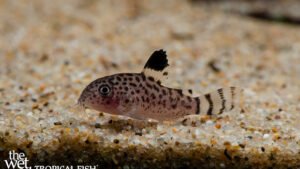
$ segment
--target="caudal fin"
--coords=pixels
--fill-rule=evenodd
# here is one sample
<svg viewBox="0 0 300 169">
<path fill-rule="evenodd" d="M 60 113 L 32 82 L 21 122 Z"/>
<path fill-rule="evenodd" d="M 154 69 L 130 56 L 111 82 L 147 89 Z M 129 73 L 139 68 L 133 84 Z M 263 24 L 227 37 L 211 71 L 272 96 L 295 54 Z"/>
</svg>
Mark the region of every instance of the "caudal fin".
<svg viewBox="0 0 300 169">
<path fill-rule="evenodd" d="M 196 98 L 196 99 L 198 103 L 198 110 L 196 114 L 205 114 L 209 115 L 218 114 L 222 114 L 223 112 L 231 110 L 237 108 L 242 108 L 242 97 L 243 89 L 236 87 L 227 87 L 225 88 L 221 88 L 216 91 L 209 93 L 206 94 Z"/>
</svg>

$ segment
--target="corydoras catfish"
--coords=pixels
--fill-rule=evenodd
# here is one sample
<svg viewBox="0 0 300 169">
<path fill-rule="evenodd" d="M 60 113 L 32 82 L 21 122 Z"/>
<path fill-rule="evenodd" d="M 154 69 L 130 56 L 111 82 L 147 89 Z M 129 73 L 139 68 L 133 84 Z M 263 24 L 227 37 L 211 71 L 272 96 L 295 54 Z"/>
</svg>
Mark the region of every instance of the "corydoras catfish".
<svg viewBox="0 0 300 169">
<path fill-rule="evenodd" d="M 188 94 L 184 94 L 183 90 L 166 87 L 161 84 L 163 78 L 168 76 L 167 67 L 169 66 L 166 52 L 162 50 L 158 50 L 152 54 L 146 63 L 142 72 L 140 73 L 123 73 L 106 76 L 95 80 L 88 85 L 83 91 L 78 101 L 78 104 L 85 108 L 88 108 L 107 113 L 118 115 L 128 116 L 132 118 L 144 120 L 147 119 L 155 119 L 160 121 L 169 120 L 173 120 L 187 115 L 198 114 L 204 114 L 208 115 L 219 114 L 233 109 L 240 106 L 240 97 L 243 90 L 237 87 L 225 87 L 198 97 L 191 97 L 192 90 L 188 90 Z"/>
</svg>

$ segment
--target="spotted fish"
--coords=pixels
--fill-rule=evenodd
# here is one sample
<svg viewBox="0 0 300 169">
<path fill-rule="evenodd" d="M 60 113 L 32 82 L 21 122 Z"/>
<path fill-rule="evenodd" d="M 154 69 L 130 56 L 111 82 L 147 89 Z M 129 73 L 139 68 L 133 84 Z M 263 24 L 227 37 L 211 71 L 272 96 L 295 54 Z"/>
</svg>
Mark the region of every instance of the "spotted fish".
<svg viewBox="0 0 300 169">
<path fill-rule="evenodd" d="M 167 68 L 169 66 L 166 52 L 162 50 L 158 50 L 152 54 L 146 63 L 142 72 L 140 73 L 121 73 L 108 76 L 97 79 L 89 84 L 83 91 L 78 101 L 78 104 L 85 108 L 88 108 L 112 114 L 128 116 L 132 118 L 144 120 L 145 119 L 155 119 L 160 121 L 169 120 L 173 120 L 187 115 L 198 114 L 205 114 L 209 115 L 218 114 L 231 110 L 239 106 L 242 89 L 235 87 L 230 87 L 222 88 L 199 97 L 191 97 L 192 91 L 188 90 L 188 95 L 184 94 L 183 90 L 170 88 L 161 85 L 161 81 L 168 75 Z"/>
</svg>

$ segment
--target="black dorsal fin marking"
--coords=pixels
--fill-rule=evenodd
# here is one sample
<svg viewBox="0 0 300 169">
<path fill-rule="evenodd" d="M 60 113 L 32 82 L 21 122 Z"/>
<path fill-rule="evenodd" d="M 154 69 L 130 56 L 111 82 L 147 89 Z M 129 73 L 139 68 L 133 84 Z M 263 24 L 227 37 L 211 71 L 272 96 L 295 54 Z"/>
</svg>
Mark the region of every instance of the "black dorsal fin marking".
<svg viewBox="0 0 300 169">
<path fill-rule="evenodd" d="M 162 49 L 160 50 L 154 51 L 153 53 L 145 64 L 144 69 L 142 73 L 147 77 L 152 77 L 157 81 L 161 82 L 164 77 L 167 77 L 168 73 L 165 69 L 169 66 L 167 57 L 166 53 L 167 52 Z"/>
<path fill-rule="evenodd" d="M 144 69 L 151 69 L 157 71 L 162 71 L 168 66 L 169 66 L 167 58 L 166 51 L 165 51 L 161 49 L 161 50 L 154 51 L 154 52 L 150 57 L 146 63 L 144 67 Z"/>
</svg>

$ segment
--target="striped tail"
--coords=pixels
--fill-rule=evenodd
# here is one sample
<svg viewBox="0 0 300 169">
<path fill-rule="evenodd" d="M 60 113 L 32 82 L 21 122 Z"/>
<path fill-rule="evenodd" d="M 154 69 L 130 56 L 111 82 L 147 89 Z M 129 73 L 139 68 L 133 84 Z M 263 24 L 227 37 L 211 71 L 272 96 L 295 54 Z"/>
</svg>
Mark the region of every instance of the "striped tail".
<svg viewBox="0 0 300 169">
<path fill-rule="evenodd" d="M 227 88 L 222 88 L 210 93 L 195 98 L 197 106 L 196 110 L 196 114 L 205 114 L 210 115 L 217 114 L 221 114 L 226 111 L 232 110 L 236 108 L 242 108 L 242 97 L 243 89 L 236 87 L 225 87 Z"/>
</svg>

